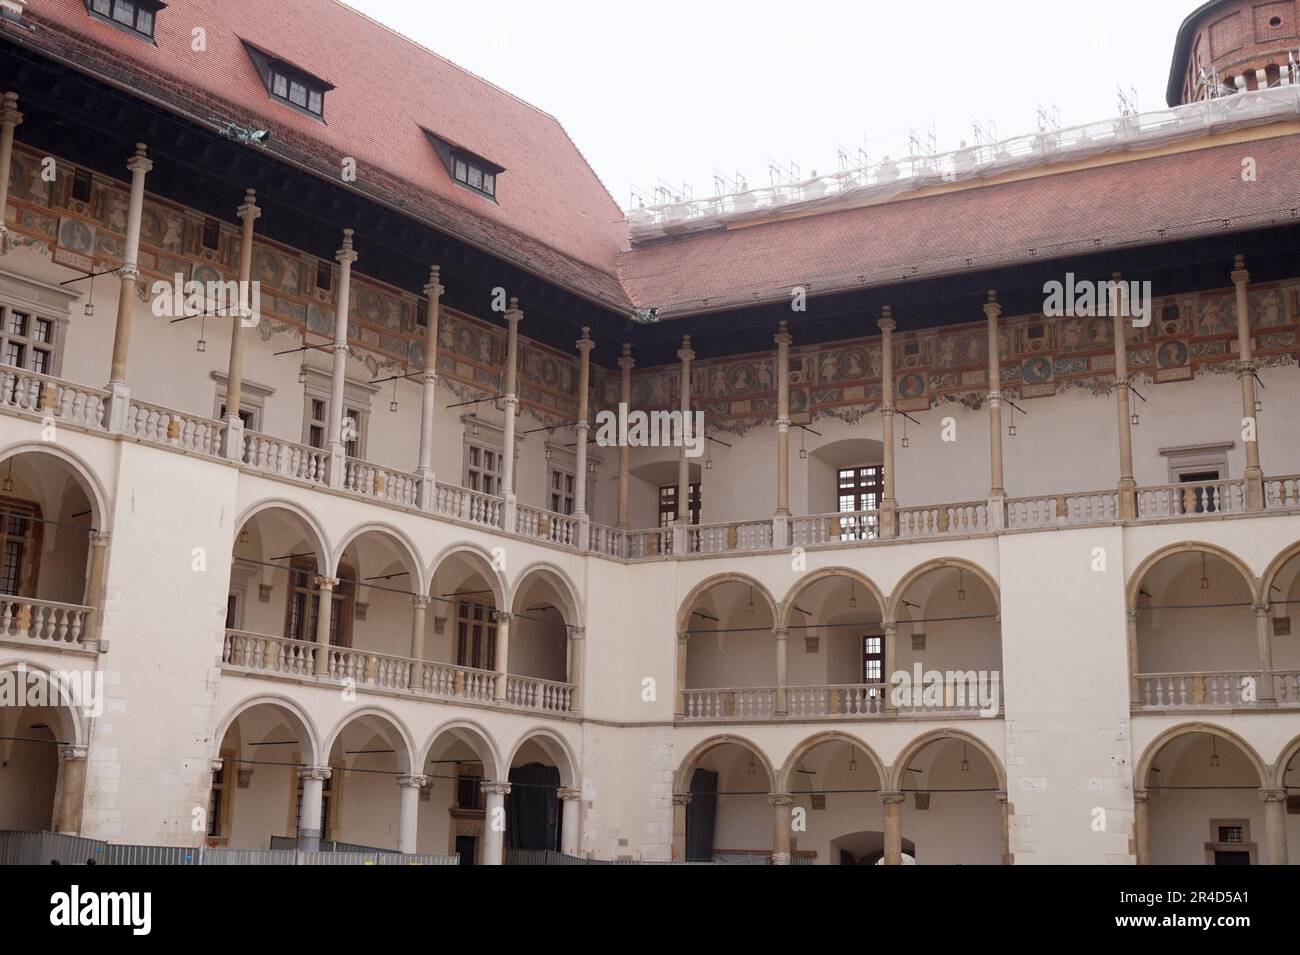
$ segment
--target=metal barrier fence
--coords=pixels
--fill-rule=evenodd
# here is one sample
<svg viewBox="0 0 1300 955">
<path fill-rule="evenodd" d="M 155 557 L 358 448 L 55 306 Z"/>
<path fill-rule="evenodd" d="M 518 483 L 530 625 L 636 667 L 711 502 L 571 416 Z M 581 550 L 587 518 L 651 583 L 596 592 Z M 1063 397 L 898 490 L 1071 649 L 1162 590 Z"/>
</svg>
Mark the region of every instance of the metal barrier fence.
<svg viewBox="0 0 1300 955">
<path fill-rule="evenodd" d="M 771 865 L 770 856 L 757 855 L 718 857 L 710 861 L 650 861 L 623 859 L 615 860 L 599 860 L 572 856 L 551 850 L 508 849 L 504 852 L 506 865 L 685 865 L 689 866 L 758 865 Z M 807 860 L 794 860 L 796 864 L 804 864 Z"/>
<path fill-rule="evenodd" d="M 98 865 L 102 860 L 102 850 L 106 846 L 105 842 L 69 835 L 45 832 L 0 831 L 0 865 L 48 865 L 54 863 L 65 865 L 83 865 L 92 858 Z"/>
</svg>

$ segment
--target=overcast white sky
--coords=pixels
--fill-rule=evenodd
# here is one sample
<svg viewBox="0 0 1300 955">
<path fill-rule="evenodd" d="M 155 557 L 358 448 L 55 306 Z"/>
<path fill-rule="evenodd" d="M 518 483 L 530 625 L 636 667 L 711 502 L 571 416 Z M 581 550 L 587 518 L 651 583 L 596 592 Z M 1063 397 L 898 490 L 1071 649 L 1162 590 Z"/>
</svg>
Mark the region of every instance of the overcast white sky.
<svg viewBox="0 0 1300 955">
<path fill-rule="evenodd" d="M 972 121 L 995 124 L 999 138 L 1034 131 L 1038 104 L 1058 107 L 1063 126 L 1117 115 L 1117 85 L 1135 89 L 1141 109 L 1162 108 L 1176 28 L 1202 0 L 994 0 L 735 2 L 660 0 L 632 3 L 621 0 L 494 0 L 490 3 L 411 0 L 349 0 L 350 4 L 458 64 L 558 117 L 620 205 L 627 209 L 633 183 L 648 191 L 661 181 L 679 189 L 686 182 L 697 197 L 713 194 L 713 170 L 745 174 L 751 187 L 769 183 L 769 162 L 797 163 L 802 176 L 837 170 L 837 147 L 865 148 L 873 159 L 905 153 L 909 126 L 925 136 L 933 123 L 940 152 L 974 139 Z"/>
</svg>

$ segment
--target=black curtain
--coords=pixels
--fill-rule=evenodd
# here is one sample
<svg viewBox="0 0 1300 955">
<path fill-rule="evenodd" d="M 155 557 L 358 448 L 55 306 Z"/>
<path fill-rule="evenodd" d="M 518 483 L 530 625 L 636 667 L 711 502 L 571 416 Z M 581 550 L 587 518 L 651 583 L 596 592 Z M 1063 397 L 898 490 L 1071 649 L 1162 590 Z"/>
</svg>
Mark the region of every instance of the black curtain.
<svg viewBox="0 0 1300 955">
<path fill-rule="evenodd" d="M 687 807 L 686 820 L 686 861 L 708 862 L 713 859 L 715 826 L 717 806 L 718 773 L 703 769 L 696 769 L 691 780 L 691 800 Z"/>
<path fill-rule="evenodd" d="M 560 777 L 558 768 L 537 763 L 531 763 L 511 770 L 508 779 L 512 786 L 511 792 L 504 798 L 507 822 L 506 842 L 507 848 L 545 850 L 557 850 L 559 834 L 558 792 Z"/>
</svg>

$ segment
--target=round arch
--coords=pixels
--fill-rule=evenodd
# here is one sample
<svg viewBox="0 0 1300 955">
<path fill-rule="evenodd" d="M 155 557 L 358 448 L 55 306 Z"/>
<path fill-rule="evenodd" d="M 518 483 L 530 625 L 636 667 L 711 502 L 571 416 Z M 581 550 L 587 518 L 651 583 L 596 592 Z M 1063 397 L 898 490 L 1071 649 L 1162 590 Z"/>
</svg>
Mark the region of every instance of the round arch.
<svg viewBox="0 0 1300 955">
<path fill-rule="evenodd" d="M 775 783 L 776 791 L 782 793 L 790 793 L 791 777 L 798 765 L 811 753 L 821 745 L 830 742 L 843 742 L 851 744 L 866 755 L 876 772 L 882 788 L 889 784 L 889 774 L 885 765 L 876 752 L 862 739 L 840 731 L 826 731 L 808 738 L 796 745 L 787 758 L 780 771 Z"/>
<path fill-rule="evenodd" d="M 1274 766 L 1274 774 L 1272 784 L 1274 788 L 1285 788 L 1285 773 L 1290 762 L 1300 755 L 1300 735 L 1296 735 L 1282 750 L 1277 761 Z"/>
<path fill-rule="evenodd" d="M 511 592 L 508 582 L 497 566 L 492 554 L 480 545 L 470 542 L 460 542 L 449 545 L 437 554 L 424 577 L 431 589 L 439 570 L 447 560 L 459 555 L 468 556 L 476 565 L 481 564 L 478 568 L 492 591 L 495 605 L 498 610 L 504 610 L 511 606 Z"/>
<path fill-rule="evenodd" d="M 579 590 L 567 572 L 552 563 L 544 561 L 537 561 L 525 567 L 517 576 L 511 588 L 512 599 L 517 598 L 532 577 L 537 576 L 550 581 L 556 590 L 566 602 L 566 606 L 561 609 L 569 625 L 575 627 L 585 627 L 585 609 Z"/>
<path fill-rule="evenodd" d="M 419 594 L 427 594 L 430 582 L 424 578 L 425 566 L 419 555 L 418 548 L 405 532 L 388 523 L 371 521 L 361 524 L 353 528 L 345 534 L 332 556 L 331 571 L 339 565 L 347 548 L 364 534 L 372 533 L 389 538 L 395 543 L 403 557 L 406 569 L 411 575 L 412 583 L 416 585 L 412 589 Z"/>
<path fill-rule="evenodd" d="M 876 601 L 885 623 L 890 620 L 887 614 L 887 601 L 881 589 L 869 578 L 858 571 L 843 567 L 830 567 L 816 570 L 804 576 L 795 582 L 785 596 L 781 604 L 780 628 L 788 628 L 790 624 L 790 615 L 799 596 L 810 587 L 823 580 L 840 577 L 847 578 L 860 585 L 869 592 Z"/>
<path fill-rule="evenodd" d="M 0 451 L 0 465 L 12 458 L 25 454 L 43 454 L 59 460 L 70 468 L 82 482 L 92 509 L 92 526 L 100 532 L 108 532 L 111 513 L 108 503 L 108 495 L 93 469 L 85 459 L 71 451 L 53 443 L 23 441 L 9 445 Z"/>
<path fill-rule="evenodd" d="M 1272 560 L 1262 576 L 1259 592 L 1262 598 L 1266 600 L 1283 569 L 1292 561 L 1300 558 L 1300 541 L 1286 548 Z"/>
<path fill-rule="evenodd" d="M 290 698 L 275 694 L 260 694 L 246 699 L 235 705 L 219 724 L 212 740 L 212 758 L 220 758 L 221 747 L 230 728 L 241 715 L 258 706 L 265 705 L 283 711 L 295 724 L 310 752 L 302 755 L 307 766 L 320 766 L 320 736 L 311 718 L 299 704 Z"/>
<path fill-rule="evenodd" d="M 361 720 L 372 719 L 385 723 L 396 732 L 397 738 L 387 740 L 394 744 L 399 771 L 403 773 L 411 773 L 415 751 L 411 736 L 406 726 L 397 716 L 386 710 L 379 707 L 364 707 L 347 714 L 340 720 L 327 737 L 321 751 L 325 760 L 328 760 L 334 746 L 348 727 Z M 400 749 L 396 744 L 400 741 Z"/>
<path fill-rule="evenodd" d="M 1146 780 L 1156 757 L 1170 743 L 1183 736 L 1205 734 L 1217 737 L 1238 747 L 1251 763 L 1257 772 L 1261 788 L 1269 785 L 1272 777 L 1268 767 L 1259 756 L 1255 749 L 1243 738 L 1237 734 L 1214 724 L 1194 722 L 1176 725 L 1164 731 L 1149 743 L 1138 762 L 1134 785 L 1135 791 L 1146 791 Z"/>
<path fill-rule="evenodd" d="M 1250 571 L 1249 567 L 1234 554 L 1216 545 L 1198 541 L 1190 541 L 1168 545 L 1159 549 L 1146 557 L 1130 577 L 1126 590 L 1126 609 L 1132 611 L 1136 609 L 1136 600 L 1145 578 L 1150 571 L 1166 558 L 1184 553 L 1203 553 L 1220 558 L 1238 571 L 1245 582 L 1254 603 L 1259 603 L 1259 579 Z"/>
<path fill-rule="evenodd" d="M 704 740 L 691 749 L 674 774 L 674 793 L 689 792 L 692 773 L 702 759 L 710 752 L 723 745 L 734 744 L 747 750 L 759 760 L 770 782 L 775 785 L 778 778 L 770 759 L 762 748 L 747 738 L 732 734 L 722 734 Z"/>
<path fill-rule="evenodd" d="M 694 603 L 710 590 L 720 585 L 728 583 L 737 583 L 754 588 L 762 597 L 771 614 L 771 618 L 774 622 L 780 619 L 779 607 L 765 585 L 751 576 L 738 573 L 723 573 L 708 578 L 695 585 L 679 606 L 677 617 L 677 634 L 689 630 L 689 620 Z"/>
<path fill-rule="evenodd" d="M 916 582 L 927 574 L 940 569 L 959 569 L 972 573 L 986 585 L 992 594 L 999 621 L 1001 614 L 1001 599 L 999 585 L 992 575 L 983 567 L 966 559 L 948 557 L 924 561 L 906 573 L 892 590 L 889 599 L 887 621 L 897 622 L 902 602 L 909 588 Z"/>
<path fill-rule="evenodd" d="M 0 661 L 0 672 L 19 671 L 29 677 L 34 677 L 45 686 L 46 699 L 50 701 L 49 707 L 59 718 L 59 743 L 84 747 L 89 744 L 89 728 L 84 712 L 80 706 L 65 704 L 59 701 L 58 688 L 51 679 L 51 672 L 47 666 L 27 659 L 20 658 Z"/>
<path fill-rule="evenodd" d="M 491 736 L 483 726 L 471 720 L 452 719 L 435 728 L 428 737 L 420 751 L 419 772 L 423 773 L 433 752 L 433 748 L 443 736 L 449 734 L 467 745 L 482 762 L 484 781 L 504 781 L 501 769 L 502 762 L 497 748 Z"/>
<path fill-rule="evenodd" d="M 308 531 L 307 539 L 316 552 L 317 568 L 336 567 L 331 561 L 332 550 L 328 542 L 328 536 L 323 527 L 312 514 L 296 502 L 282 498 L 267 498 L 252 504 L 241 513 L 236 520 L 234 529 L 236 534 L 249 521 L 258 515 L 273 510 L 281 510 L 286 511 L 303 521 Z"/>
<path fill-rule="evenodd" d="M 534 727 L 524 732 L 510 750 L 504 764 L 507 775 L 522 747 L 529 742 L 536 742 L 554 761 L 560 773 L 560 787 L 569 789 L 578 788 L 578 764 L 575 754 L 568 742 L 560 735 L 547 727 Z"/>
<path fill-rule="evenodd" d="M 971 745 L 986 758 L 992 767 L 998 783 L 999 789 L 1005 792 L 1008 785 L 1006 772 L 1001 761 L 986 742 L 967 732 L 951 728 L 940 728 L 925 733 L 910 742 L 899 754 L 892 767 L 890 786 L 893 791 L 903 791 L 903 776 L 912 759 L 930 744 L 947 739 L 957 740 Z"/>
</svg>

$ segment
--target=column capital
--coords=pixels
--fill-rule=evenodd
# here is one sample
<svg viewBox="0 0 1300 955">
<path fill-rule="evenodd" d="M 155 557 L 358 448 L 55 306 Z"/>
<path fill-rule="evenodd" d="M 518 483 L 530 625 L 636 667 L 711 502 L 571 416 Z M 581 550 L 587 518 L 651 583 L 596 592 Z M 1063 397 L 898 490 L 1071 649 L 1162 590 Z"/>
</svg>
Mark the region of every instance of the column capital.
<svg viewBox="0 0 1300 955">
<path fill-rule="evenodd" d="M 144 173 L 148 173 L 153 167 L 152 161 L 147 158 L 147 145 L 142 143 L 137 143 L 135 152 L 127 161 L 127 169 L 133 173 L 139 172 Z"/>
<path fill-rule="evenodd" d="M 888 636 L 896 634 L 898 626 L 897 622 L 892 620 L 882 621 L 882 628 Z"/>
<path fill-rule="evenodd" d="M 1285 803 L 1289 794 L 1286 789 L 1272 788 L 1260 788 L 1259 795 L 1262 801 L 1266 803 Z"/>
<path fill-rule="evenodd" d="M 349 266 L 359 258 L 353 247 L 353 237 L 354 231 L 350 228 L 343 229 L 343 238 L 341 248 L 336 252 L 335 257 L 340 265 Z M 340 303 L 340 307 L 346 308 L 348 303 Z"/>
<path fill-rule="evenodd" d="M 1269 602 L 1254 603 L 1254 611 L 1257 616 L 1268 616 L 1271 612 L 1271 606 Z"/>
<path fill-rule="evenodd" d="M 507 611 L 494 611 L 493 621 L 499 624 L 503 624 L 508 625 L 513 617 L 513 614 Z"/>
<path fill-rule="evenodd" d="M 1005 790 L 998 790 L 995 794 L 997 801 L 1002 804 L 1008 803 L 1009 798 L 1009 793 Z"/>
<path fill-rule="evenodd" d="M 496 781 L 483 781 L 480 785 L 481 792 L 485 795 L 508 795 L 511 791 L 511 784 L 508 782 Z"/>
<path fill-rule="evenodd" d="M 1126 618 L 1129 623 L 1136 623 L 1138 620 L 1139 611 L 1136 609 L 1130 609 L 1126 611 Z"/>
<path fill-rule="evenodd" d="M 80 745 L 64 745 L 58 747 L 58 758 L 61 762 L 84 761 L 88 759 L 88 747 Z"/>
<path fill-rule="evenodd" d="M 774 342 L 779 346 L 789 346 L 793 343 L 793 339 L 788 330 L 788 322 L 785 320 L 781 320 L 778 326 L 778 330 L 774 338 Z"/>
<path fill-rule="evenodd" d="M 578 351 L 583 354 L 589 354 L 596 344 L 590 337 L 590 328 L 584 325 L 581 330 L 581 336 L 575 345 Z"/>
<path fill-rule="evenodd" d="M 891 333 L 896 329 L 897 325 L 896 321 L 892 318 L 892 307 L 887 305 L 882 307 L 882 316 L 876 323 L 878 328 L 884 333 Z"/>
<path fill-rule="evenodd" d="M 319 576 L 313 577 L 313 582 L 317 589 L 324 590 L 331 590 L 338 586 L 341 582 L 339 578 L 327 576 Z"/>
<path fill-rule="evenodd" d="M 570 639 L 580 640 L 585 638 L 585 627 L 577 626 L 568 626 L 567 628 Z"/>
<path fill-rule="evenodd" d="M 688 643 L 689 638 L 690 634 L 689 631 L 683 631 L 678 633 L 677 638 L 677 642 L 680 644 L 684 644 Z"/>
<path fill-rule="evenodd" d="M 414 607 L 421 609 L 427 608 L 432 603 L 432 598 L 425 595 L 412 595 L 410 599 Z"/>
<path fill-rule="evenodd" d="M 1144 790 L 1135 790 L 1133 796 L 1135 803 L 1144 803 L 1148 802 L 1150 795 L 1149 791 L 1142 789 Z"/>
<path fill-rule="evenodd" d="M 298 769 L 298 779 L 305 781 L 311 780 L 323 782 L 331 778 L 332 768 L 328 766 L 317 766 L 313 767 L 302 767 Z"/>
<path fill-rule="evenodd" d="M 772 630 L 778 640 L 787 639 L 789 635 L 789 627 L 777 627 Z"/>
<path fill-rule="evenodd" d="M 23 122 L 23 115 L 18 110 L 18 95 L 13 92 L 6 92 L 3 96 L 3 101 L 0 107 L 0 123 L 7 125 L 17 126 Z"/>
<path fill-rule="evenodd" d="M 224 760 L 220 758 L 215 758 L 210 761 L 210 772 L 214 774 L 220 772 L 223 768 L 224 764 Z"/>
<path fill-rule="evenodd" d="M 440 284 L 440 265 L 431 266 L 429 279 L 423 288 L 426 297 L 430 299 L 439 298 L 445 292 L 445 288 Z"/>
<path fill-rule="evenodd" d="M 524 319 L 524 314 L 518 305 L 518 299 L 512 296 L 509 300 L 509 307 L 505 313 L 504 318 L 513 325 Z"/>
<path fill-rule="evenodd" d="M 888 805 L 898 805 L 903 803 L 906 798 L 906 794 L 898 791 L 883 791 L 879 793 L 882 802 Z"/>
<path fill-rule="evenodd" d="M 397 775 L 396 781 L 399 788 L 408 789 L 418 789 L 424 787 L 428 781 L 428 777 L 424 775 L 414 774 Z"/>
<path fill-rule="evenodd" d="M 570 788 L 561 788 L 557 790 L 558 797 L 563 801 L 574 801 L 581 800 L 582 796 L 582 789 Z"/>
<path fill-rule="evenodd" d="M 770 804 L 775 807 L 785 807 L 793 805 L 794 801 L 793 796 L 787 793 L 772 793 L 767 797 Z"/>
<path fill-rule="evenodd" d="M 88 534 L 89 543 L 93 546 L 100 547 L 107 546 L 111 539 L 111 533 L 104 531 L 90 531 Z"/>
<path fill-rule="evenodd" d="M 256 190 L 249 187 L 246 191 L 243 203 L 237 207 L 237 217 L 242 220 L 246 220 L 250 219 L 255 220 L 261 216 L 261 210 L 256 203 Z"/>
<path fill-rule="evenodd" d="M 692 799 L 692 793 L 675 793 L 672 794 L 672 802 L 674 806 L 689 806 Z"/>
<path fill-rule="evenodd" d="M 682 340 L 682 347 L 676 352 L 676 356 L 685 364 L 695 359 L 696 355 L 691 346 L 691 336 L 685 335 Z"/>
<path fill-rule="evenodd" d="M 1238 255 L 1234 259 L 1234 263 L 1233 270 L 1230 274 L 1234 284 L 1248 284 L 1250 275 L 1246 267 L 1244 256 Z"/>
<path fill-rule="evenodd" d="M 631 345 L 625 342 L 622 346 L 622 352 L 620 357 L 617 361 L 618 367 L 625 370 L 630 370 L 635 367 L 636 363 L 631 354 Z"/>
<path fill-rule="evenodd" d="M 987 300 L 983 307 L 986 316 L 991 320 L 995 320 L 1002 314 L 1002 307 L 998 302 L 996 290 L 989 290 L 987 294 Z"/>
</svg>

